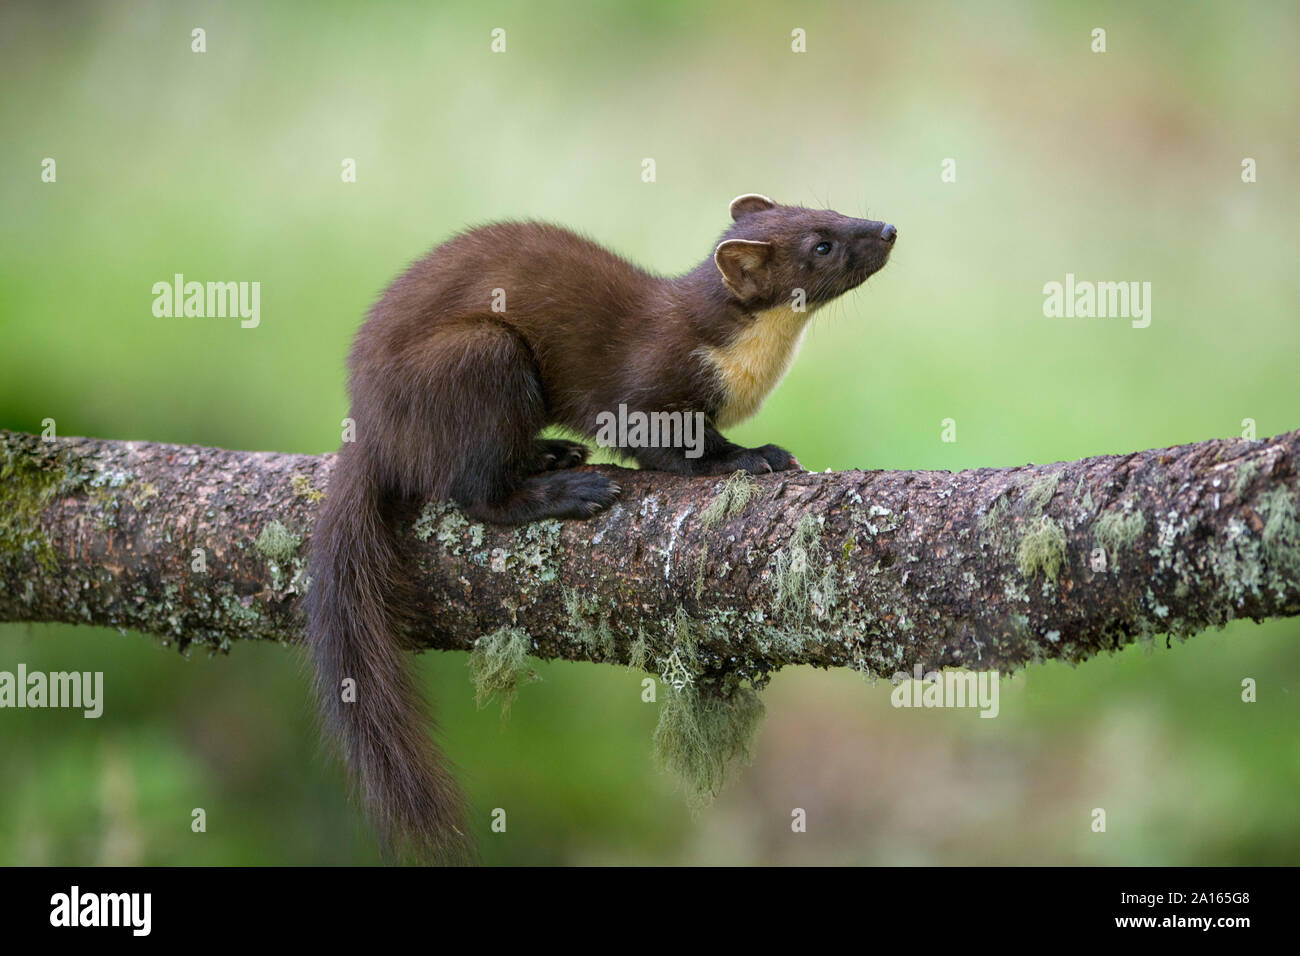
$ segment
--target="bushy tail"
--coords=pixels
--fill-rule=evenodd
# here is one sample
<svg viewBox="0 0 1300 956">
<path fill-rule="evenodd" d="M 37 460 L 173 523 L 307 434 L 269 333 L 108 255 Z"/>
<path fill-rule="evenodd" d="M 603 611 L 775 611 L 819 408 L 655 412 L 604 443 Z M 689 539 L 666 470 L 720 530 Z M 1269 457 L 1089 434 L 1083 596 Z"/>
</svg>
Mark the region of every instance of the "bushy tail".
<svg viewBox="0 0 1300 956">
<path fill-rule="evenodd" d="M 462 863 L 473 859 L 473 843 L 466 825 L 463 797 L 431 735 L 433 720 L 409 670 L 407 628 L 411 612 L 413 584 L 404 569 L 395 516 L 366 466 L 345 447 L 332 478 L 312 536 L 310 566 L 311 584 L 306 603 L 308 644 L 314 661 L 316 693 L 327 732 L 339 742 L 366 809 L 392 856 L 425 862 Z"/>
</svg>

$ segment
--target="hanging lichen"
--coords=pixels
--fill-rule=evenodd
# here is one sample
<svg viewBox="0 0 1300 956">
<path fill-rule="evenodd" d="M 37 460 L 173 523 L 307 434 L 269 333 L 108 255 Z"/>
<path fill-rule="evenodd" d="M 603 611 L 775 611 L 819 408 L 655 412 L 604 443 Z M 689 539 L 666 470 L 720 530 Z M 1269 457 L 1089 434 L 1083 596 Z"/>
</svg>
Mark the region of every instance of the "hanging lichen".
<svg viewBox="0 0 1300 956">
<path fill-rule="evenodd" d="M 301 543 L 301 537 L 291 532 L 276 518 L 264 525 L 255 542 L 256 548 L 269 559 L 279 564 L 286 564 L 293 559 Z"/>
<path fill-rule="evenodd" d="M 539 676 L 526 664 L 531 650 L 531 640 L 526 631 L 518 628 L 501 628 L 477 640 L 468 660 L 471 677 L 476 687 L 476 703 L 481 710 L 495 696 L 500 695 L 503 721 L 507 716 L 521 680 L 536 681 Z"/>
<path fill-rule="evenodd" d="M 669 654 L 659 660 L 663 682 L 668 685 L 661 696 L 661 711 L 652 742 L 657 761 L 683 785 L 689 806 L 697 808 L 709 805 L 725 784 L 728 770 L 737 761 L 749 761 L 751 745 L 764 710 L 758 691 L 735 683 L 725 688 L 701 675 L 693 620 L 680 608 L 671 623 L 674 645 Z"/>
<path fill-rule="evenodd" d="M 635 669 L 644 670 L 649 659 L 649 649 L 643 629 L 638 629 L 637 639 L 629 646 L 627 654 L 627 670 Z"/>
<path fill-rule="evenodd" d="M 775 592 L 775 609 L 792 622 L 799 622 L 814 617 L 821 617 L 837 602 L 838 586 L 834 564 L 829 562 L 818 571 L 816 562 L 821 552 L 821 526 L 817 518 L 806 513 L 799 521 L 787 547 L 777 552 L 772 575 L 772 585 Z"/>
<path fill-rule="evenodd" d="M 660 719 L 654 733 L 654 752 L 659 763 L 677 778 L 685 789 L 688 803 L 693 807 L 708 806 L 723 788 L 729 768 L 736 762 L 747 763 L 751 757 L 751 746 L 764 711 L 758 692 L 748 687 L 738 687 L 725 697 L 693 683 L 678 690 L 669 688 L 662 696 Z"/>
<path fill-rule="evenodd" d="M 1126 502 L 1122 511 L 1108 511 L 1098 516 L 1093 527 L 1095 542 L 1106 550 L 1110 568 L 1114 573 L 1119 571 L 1121 553 L 1131 547 L 1140 539 L 1146 528 L 1146 517 L 1140 509 L 1132 507 L 1132 501 Z"/>
<path fill-rule="evenodd" d="M 1020 571 L 1025 578 L 1032 578 L 1041 571 L 1051 582 L 1056 580 L 1065 560 L 1066 550 L 1066 537 L 1058 522 L 1047 516 L 1041 516 L 1023 537 L 1018 548 L 1018 560 Z"/>
<path fill-rule="evenodd" d="M 1294 587 L 1300 583 L 1300 523 L 1297 519 L 1296 499 L 1286 487 L 1278 487 L 1260 497 L 1259 511 L 1267 517 L 1261 536 L 1265 554 L 1269 562 L 1272 581 L 1278 593 L 1283 595 L 1287 587 Z"/>
<path fill-rule="evenodd" d="M 708 549 L 708 533 L 720 522 L 732 519 L 741 513 L 756 493 L 758 486 L 753 477 L 746 471 L 737 471 L 728 478 L 719 493 L 701 513 L 702 529 L 704 533 L 699 562 L 694 595 L 699 598 L 703 591 Z"/>
<path fill-rule="evenodd" d="M 1061 479 L 1061 472 L 1043 476 L 1031 484 L 1025 492 L 1025 499 L 1030 509 L 1032 514 L 1041 514 L 1056 493 Z"/>
</svg>

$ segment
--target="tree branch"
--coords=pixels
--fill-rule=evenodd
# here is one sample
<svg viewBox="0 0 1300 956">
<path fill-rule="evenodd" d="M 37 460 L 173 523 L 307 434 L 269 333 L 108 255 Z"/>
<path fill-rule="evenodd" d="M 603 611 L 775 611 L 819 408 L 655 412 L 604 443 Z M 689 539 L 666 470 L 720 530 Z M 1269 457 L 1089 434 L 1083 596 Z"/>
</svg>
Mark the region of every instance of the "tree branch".
<svg viewBox="0 0 1300 956">
<path fill-rule="evenodd" d="M 594 520 L 502 528 L 471 523 L 448 504 L 431 503 L 411 529 L 415 569 L 428 596 L 417 644 L 467 650 L 481 635 L 507 627 L 528 633 L 535 656 L 658 666 L 688 636 L 700 675 L 717 681 L 761 680 L 782 665 L 848 666 L 876 675 L 949 665 L 1006 672 L 1041 658 L 1080 660 L 1148 634 L 1185 636 L 1232 619 L 1300 615 L 1300 430 L 1264 441 L 1216 440 L 1160 450 L 1037 466 L 948 472 L 786 473 L 759 478 L 687 479 L 656 473 L 618 470 L 622 502 Z M 82 623 L 148 632 L 184 646 L 197 642 L 224 649 L 239 639 L 298 640 L 307 540 L 335 458 L 81 438 L 55 439 L 0 431 L 0 620 Z"/>
</svg>

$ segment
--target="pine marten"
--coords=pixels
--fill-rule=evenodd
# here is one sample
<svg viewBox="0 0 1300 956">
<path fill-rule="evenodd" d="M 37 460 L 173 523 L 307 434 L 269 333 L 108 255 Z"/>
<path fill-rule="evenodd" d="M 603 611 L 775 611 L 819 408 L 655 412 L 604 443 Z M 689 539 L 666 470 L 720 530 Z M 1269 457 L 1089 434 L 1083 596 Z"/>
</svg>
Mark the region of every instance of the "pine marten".
<svg viewBox="0 0 1300 956">
<path fill-rule="evenodd" d="M 623 406 L 645 412 L 703 413 L 703 448 L 645 447 L 614 449 L 644 468 L 690 475 L 773 472 L 798 467 L 791 453 L 773 444 L 745 449 L 717 431 L 753 415 L 787 370 L 816 308 L 856 287 L 885 265 L 898 233 L 893 225 L 779 203 L 748 193 L 730 204 L 731 224 L 709 258 L 680 278 L 658 277 L 565 228 L 533 222 L 492 224 L 457 235 L 418 261 L 388 287 L 356 335 L 349 362 L 355 441 L 342 444 L 312 538 L 306 627 L 322 714 L 358 782 L 363 801 L 390 853 L 445 863 L 473 857 L 462 797 L 444 759 L 432 744 L 425 707 L 406 666 L 415 601 L 401 529 L 427 499 L 452 500 L 471 520 L 512 525 L 547 518 L 586 519 L 612 504 L 620 489 L 606 474 L 576 469 L 589 454 L 585 443 L 538 437 L 548 425 L 591 438 L 599 416 Z M 355 701 L 344 700 L 343 681 L 354 680 Z"/>
</svg>

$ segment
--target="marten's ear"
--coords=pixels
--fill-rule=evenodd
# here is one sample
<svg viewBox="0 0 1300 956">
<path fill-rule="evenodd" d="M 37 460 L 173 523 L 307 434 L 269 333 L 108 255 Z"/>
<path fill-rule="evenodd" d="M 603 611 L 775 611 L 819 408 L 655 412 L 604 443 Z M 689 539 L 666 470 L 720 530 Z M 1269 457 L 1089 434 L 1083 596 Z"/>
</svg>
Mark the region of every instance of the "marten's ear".
<svg viewBox="0 0 1300 956">
<path fill-rule="evenodd" d="M 739 196 L 732 200 L 730 207 L 730 215 L 733 220 L 738 220 L 744 215 L 754 212 L 769 210 L 775 208 L 776 204 L 773 200 L 760 194 L 752 193 Z"/>
<path fill-rule="evenodd" d="M 731 239 L 721 242 L 715 252 L 715 262 L 728 289 L 742 301 L 748 301 L 766 290 L 769 285 L 767 271 L 774 247 L 771 243 L 738 239 Z"/>
</svg>

